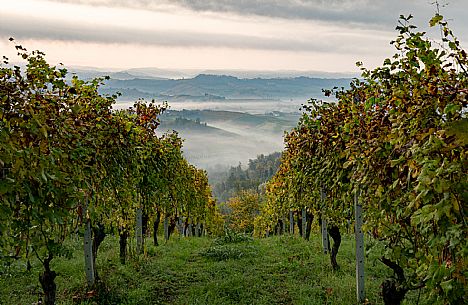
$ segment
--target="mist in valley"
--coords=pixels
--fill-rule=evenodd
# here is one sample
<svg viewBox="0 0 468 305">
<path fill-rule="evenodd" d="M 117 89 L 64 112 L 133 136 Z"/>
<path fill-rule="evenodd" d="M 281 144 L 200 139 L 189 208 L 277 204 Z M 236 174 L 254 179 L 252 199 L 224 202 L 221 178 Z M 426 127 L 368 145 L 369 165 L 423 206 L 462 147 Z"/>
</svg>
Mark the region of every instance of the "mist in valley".
<svg viewBox="0 0 468 305">
<path fill-rule="evenodd" d="M 213 110 L 224 111 L 243 112 L 253 114 L 263 114 L 271 112 L 298 113 L 302 105 L 305 104 L 310 97 L 295 98 L 287 100 L 288 101 L 277 99 L 278 100 L 252 99 L 233 99 L 219 100 L 197 101 L 190 100 L 190 97 L 184 97 L 183 100 L 168 99 L 158 100 L 159 102 L 168 101 L 170 109 L 175 110 Z M 125 100 L 119 99 L 114 106 L 114 109 L 122 109 L 130 107 L 134 104 L 134 100 Z"/>
<path fill-rule="evenodd" d="M 183 152 L 189 162 L 207 171 L 212 182 L 218 179 L 219 175 L 225 172 L 232 166 L 237 166 L 241 164 L 245 167 L 251 159 L 255 159 L 259 155 L 266 155 L 276 152 L 282 151 L 284 147 L 283 140 L 284 133 L 295 126 L 300 116 L 299 112 L 291 113 L 274 112 L 259 114 L 240 112 L 212 110 L 184 110 L 179 111 L 171 110 L 161 116 L 161 125 L 158 130 L 162 133 L 176 130 L 184 140 Z M 264 111 L 270 110 L 264 107 Z"/>
</svg>

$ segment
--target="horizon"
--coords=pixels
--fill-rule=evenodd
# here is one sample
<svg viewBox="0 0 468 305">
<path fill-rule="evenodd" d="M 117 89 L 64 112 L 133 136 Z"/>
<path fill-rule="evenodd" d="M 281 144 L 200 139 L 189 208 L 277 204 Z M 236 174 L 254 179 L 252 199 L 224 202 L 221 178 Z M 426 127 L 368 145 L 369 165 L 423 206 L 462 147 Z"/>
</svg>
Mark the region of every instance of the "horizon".
<svg viewBox="0 0 468 305">
<path fill-rule="evenodd" d="M 344 78 L 353 78 L 361 76 L 356 72 L 348 72 L 302 70 L 288 70 L 284 69 L 278 70 L 259 70 L 237 69 L 163 69 L 155 67 L 139 67 L 124 69 L 101 68 L 86 66 L 68 66 L 64 65 L 71 73 L 78 72 L 84 73 L 88 72 L 115 73 L 127 73 L 139 79 L 150 79 L 159 78 L 176 80 L 183 79 L 191 79 L 201 75 L 234 77 L 240 79 L 250 79 L 261 78 L 259 79 L 292 78 L 304 77 L 311 78 L 337 79 Z M 178 77 L 161 76 L 168 73 L 179 74 L 181 75 Z"/>
<path fill-rule="evenodd" d="M 194 78 L 200 75 L 227 76 L 231 76 L 241 79 L 253 79 L 258 78 L 265 79 L 306 77 L 311 78 L 336 79 L 360 77 L 360 73 L 347 71 L 340 72 L 336 71 L 300 70 L 290 70 L 286 69 L 274 70 L 260 70 L 238 69 L 183 69 L 169 68 L 165 69 L 156 67 L 142 66 L 143 67 L 121 68 L 97 67 L 90 66 L 70 65 L 60 63 L 56 65 L 67 69 L 69 74 L 75 73 L 79 75 L 81 73 L 103 73 L 102 76 L 106 75 L 105 73 L 115 74 L 120 73 L 127 73 L 139 79 L 156 79 L 156 78 L 176 80 Z M 14 61 L 9 60 L 8 66 L 19 66 L 23 68 L 26 66 L 26 62 Z M 168 74 L 179 75 L 175 77 L 163 75 Z M 117 77 L 110 77 L 116 79 L 121 79 Z"/>
</svg>

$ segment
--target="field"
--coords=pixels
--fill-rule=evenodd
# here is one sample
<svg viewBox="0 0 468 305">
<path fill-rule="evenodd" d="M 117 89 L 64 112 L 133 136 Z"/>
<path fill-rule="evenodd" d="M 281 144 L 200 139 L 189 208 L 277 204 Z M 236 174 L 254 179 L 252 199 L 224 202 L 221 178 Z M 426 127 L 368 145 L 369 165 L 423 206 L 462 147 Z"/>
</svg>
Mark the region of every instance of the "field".
<svg viewBox="0 0 468 305">
<path fill-rule="evenodd" d="M 319 238 L 315 236 L 308 242 L 297 237 L 287 236 L 253 239 L 237 243 L 217 244 L 210 238 L 173 238 L 167 243 L 155 248 L 148 239 L 145 256 L 139 257 L 134 256 L 124 265 L 120 264 L 118 254 L 118 239 L 108 236 L 101 246 L 97 261 L 99 274 L 102 280 L 99 290 L 86 290 L 81 240 L 77 238 L 66 242 L 73 252 L 72 259 L 58 258 L 53 260 L 52 269 L 58 272 L 57 283 L 58 289 L 57 304 L 275 304 L 355 304 L 354 245 L 352 237 L 345 235 L 338 258 L 341 269 L 335 273 L 331 269 L 328 256 L 322 254 Z M 32 261 L 33 269 L 28 273 L 25 264 L 17 264 L 2 268 L 0 280 L 0 304 L 37 304 L 42 290 L 38 281 L 40 263 Z M 379 287 L 382 280 L 390 274 L 371 251 L 366 264 L 366 288 L 368 304 L 380 304 Z M 412 304 L 417 297 L 414 293 L 409 295 L 405 304 Z"/>
</svg>

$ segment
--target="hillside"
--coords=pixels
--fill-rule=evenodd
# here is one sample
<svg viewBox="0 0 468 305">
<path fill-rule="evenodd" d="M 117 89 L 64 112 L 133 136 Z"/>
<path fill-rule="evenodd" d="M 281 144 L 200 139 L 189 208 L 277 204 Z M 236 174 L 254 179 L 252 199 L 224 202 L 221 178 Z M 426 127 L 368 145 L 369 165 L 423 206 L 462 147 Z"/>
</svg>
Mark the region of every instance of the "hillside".
<svg viewBox="0 0 468 305">
<path fill-rule="evenodd" d="M 280 162 L 281 152 L 276 152 L 269 155 L 259 155 L 257 158 L 249 160 L 245 169 L 243 169 L 241 165 L 231 167 L 228 171 L 214 173 L 210 175 L 210 181 L 213 186 L 213 194 L 219 202 L 225 202 L 230 198 L 235 196 L 238 191 L 245 190 L 252 190 L 257 191 L 260 185 L 271 179 L 273 175 L 277 172 Z"/>
</svg>

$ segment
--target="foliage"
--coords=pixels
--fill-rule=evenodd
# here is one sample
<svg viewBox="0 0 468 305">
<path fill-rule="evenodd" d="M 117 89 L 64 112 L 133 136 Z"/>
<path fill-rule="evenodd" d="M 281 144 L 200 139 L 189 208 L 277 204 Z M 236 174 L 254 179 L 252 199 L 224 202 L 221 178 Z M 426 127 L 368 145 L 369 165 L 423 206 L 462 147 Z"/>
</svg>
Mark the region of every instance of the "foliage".
<svg viewBox="0 0 468 305">
<path fill-rule="evenodd" d="M 166 215 L 189 218 L 192 223 L 206 222 L 213 232 L 220 229 L 220 217 L 211 194 L 206 172 L 189 164 L 182 156 L 182 141 L 175 132 L 158 137 L 155 132 L 160 123 L 158 117 L 168 105 L 156 105 L 139 99 L 130 109 L 115 111 L 111 108 L 118 96 L 101 96 L 98 92 L 103 80 L 99 78 L 86 82 L 73 76 L 70 82 L 66 80 L 67 70 L 50 66 L 46 61 L 42 52 L 34 51 L 30 53 L 21 46 L 16 46 L 19 56 L 27 62 L 24 72 L 19 66 L 10 67 L 5 56 L 0 71 L 0 164 L 2 171 L 0 183 L 0 259 L 5 260 L 30 259 L 32 253 L 43 265 L 45 270 L 40 280 L 46 294 L 45 303 L 50 304 L 54 302 L 56 272 L 50 270 L 50 262 L 56 256 L 69 256 L 70 252 L 63 244 L 64 240 L 74 232 L 78 231 L 82 223 L 89 221 L 94 225 L 101 225 L 130 232 L 133 227 L 137 208 L 149 215 L 162 209 Z"/>
<path fill-rule="evenodd" d="M 411 17 L 402 16 L 398 27 L 399 35 L 392 43 L 398 51 L 393 57 L 384 61 L 383 66 L 370 71 L 362 68 L 362 80 L 354 79 L 349 90 L 325 90 L 325 95 L 335 95 L 337 102 L 310 101 L 304 108 L 305 112 L 297 127 L 285 137 L 286 147 L 279 170 L 268 186 L 266 211 L 258 219 L 265 226 L 276 216 L 299 205 L 307 207 L 336 225 L 344 225 L 352 214 L 352 197 L 357 194 L 365 212 L 365 230 L 385 244 L 382 261 L 395 272 L 396 289 L 402 292 L 423 287 L 427 303 L 444 304 L 459 304 L 467 302 L 468 220 L 467 130 L 467 126 L 468 62 L 466 53 L 442 17 L 438 13 L 430 22 L 431 26 L 439 26 L 442 34 L 442 44 L 432 41 L 410 24 Z M 325 191 L 326 199 L 321 201 L 321 190 Z"/>
<path fill-rule="evenodd" d="M 260 205 L 260 198 L 259 194 L 253 191 L 241 191 L 236 196 L 231 198 L 227 203 L 227 207 L 229 208 L 230 212 L 227 216 L 227 223 L 234 231 L 248 233 L 252 233 L 254 228 L 254 220 L 259 211 Z"/>
<path fill-rule="evenodd" d="M 253 241 L 253 239 L 251 236 L 241 233 L 236 232 L 229 228 L 230 227 L 225 227 L 224 230 L 224 235 L 216 238 L 213 242 L 213 244 L 217 245 L 221 245 L 233 243 L 238 243 L 242 242 Z"/>
</svg>

